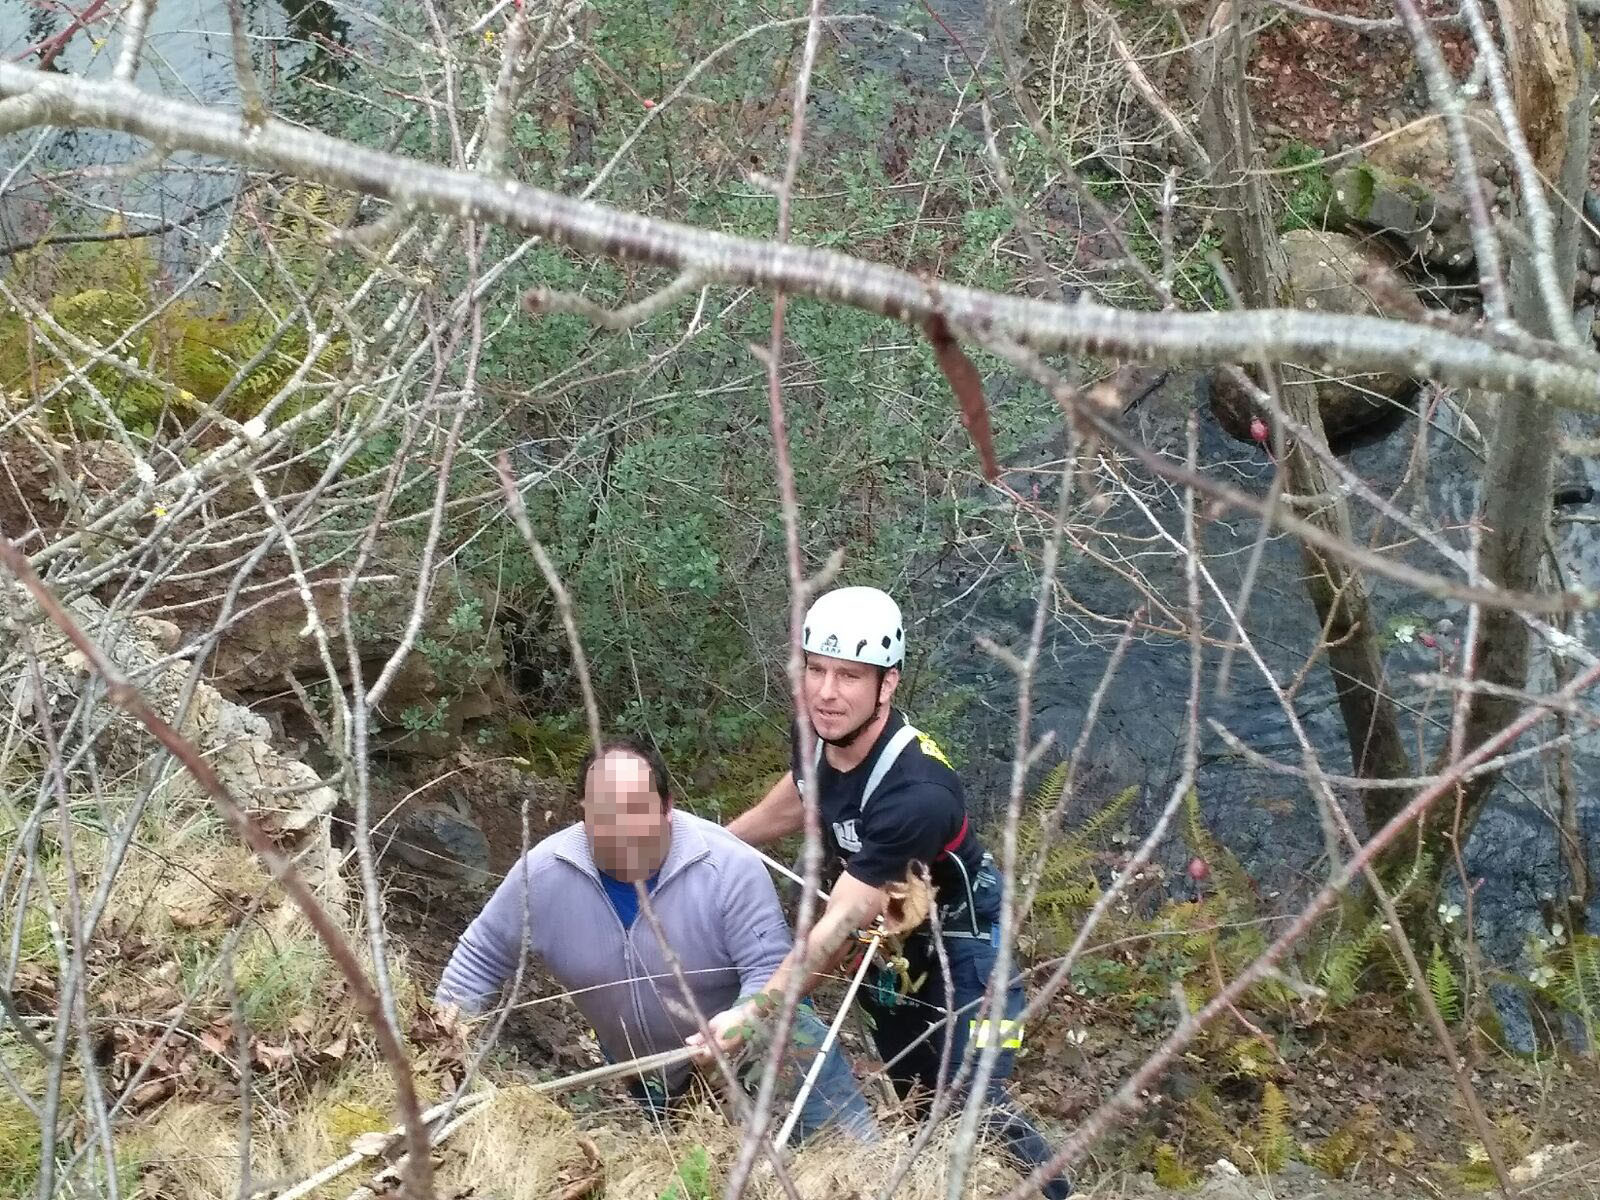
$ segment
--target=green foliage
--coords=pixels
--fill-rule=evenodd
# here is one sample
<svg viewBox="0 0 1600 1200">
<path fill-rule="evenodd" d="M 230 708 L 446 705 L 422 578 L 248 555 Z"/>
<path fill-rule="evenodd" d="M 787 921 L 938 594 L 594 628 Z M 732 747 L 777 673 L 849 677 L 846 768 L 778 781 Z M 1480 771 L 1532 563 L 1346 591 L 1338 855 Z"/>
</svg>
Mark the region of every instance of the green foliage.
<svg viewBox="0 0 1600 1200">
<path fill-rule="evenodd" d="M 704 1145 L 696 1145 L 678 1164 L 675 1177 L 660 1194 L 659 1200 L 711 1200 L 715 1193 L 713 1169 L 709 1153 Z"/>
<path fill-rule="evenodd" d="M 1465 1162 L 1456 1166 L 1453 1172 L 1460 1186 L 1470 1191 L 1494 1191 L 1500 1186 L 1487 1151 L 1481 1142 L 1473 1141 L 1467 1144 L 1464 1152 Z M 1532 1131 L 1515 1113 L 1505 1113 L 1493 1121 L 1502 1156 L 1507 1162 L 1516 1162 L 1524 1157 L 1532 1147 Z"/>
<path fill-rule="evenodd" d="M 42 1140 L 38 1121 L 19 1101 L 6 1094 L 0 1096 L 0 1195 L 24 1196 L 31 1190 L 37 1178 L 41 1164 Z"/>
<path fill-rule="evenodd" d="M 399 714 L 399 724 L 409 733 L 414 735 L 436 732 L 443 728 L 449 706 L 447 700 L 432 704 L 418 704 L 409 706 Z"/>
<path fill-rule="evenodd" d="M 1191 787 L 1185 798 L 1185 835 L 1193 854 L 1205 861 L 1210 869 L 1213 905 L 1229 911 L 1254 909 L 1254 887 L 1249 877 L 1235 855 L 1212 837 L 1204 822 L 1197 790 Z"/>
<path fill-rule="evenodd" d="M 1275 1083 L 1267 1082 L 1263 1087 L 1260 1110 L 1250 1137 L 1250 1145 L 1257 1163 L 1267 1172 L 1279 1171 L 1288 1159 L 1293 1145 L 1288 1131 L 1290 1122 L 1288 1100 Z"/>
<path fill-rule="evenodd" d="M 1389 926 L 1381 913 L 1369 914 L 1352 936 L 1343 936 L 1342 926 L 1335 929 L 1326 944 L 1316 976 L 1329 995 L 1329 1002 L 1335 1007 L 1343 1007 L 1351 1002 L 1357 993 L 1361 977 L 1375 949 L 1384 943 Z M 1431 858 L 1424 854 L 1419 856 L 1397 887 L 1391 888 L 1391 895 L 1398 909 L 1412 897 L 1421 883 L 1430 877 Z"/>
<path fill-rule="evenodd" d="M 561 463 L 526 493 L 530 518 L 569 590 L 605 723 L 651 736 L 675 770 L 712 789 L 723 810 L 748 801 L 714 765 L 767 749 L 786 726 L 787 577 L 762 367 L 748 350 L 771 337 L 771 299 L 712 288 L 697 333 L 677 354 L 694 296 L 617 337 L 570 313 L 493 322 L 478 375 L 501 396 L 538 402 L 492 406 L 540 462 Z M 988 500 L 974 487 L 974 453 L 924 339 L 905 337 L 905 326 L 848 308 L 791 298 L 785 313 L 785 401 L 808 570 L 836 546 L 846 551 L 841 581 L 893 588 L 915 628 L 923 598 L 906 571 L 963 537 Z M 825 40 L 813 79 L 812 146 L 793 212 L 793 240 L 935 269 L 943 279 L 1013 289 L 1024 271 L 1011 215 L 985 167 L 981 135 L 965 127 L 925 129 L 923 106 L 884 72 L 860 69 L 872 39 L 904 36 L 863 26 L 844 41 Z M 776 225 L 776 200 L 740 178 L 754 161 L 766 170 L 785 153 L 785 94 L 793 86 L 792 31 L 784 28 L 732 45 L 694 79 L 691 97 L 658 108 L 605 183 L 606 202 L 721 231 L 766 237 Z M 647 109 L 713 49 L 769 18 L 752 0 L 733 0 L 710 11 L 674 0 L 654 6 L 599 0 L 585 8 L 584 53 L 571 56 L 557 90 L 517 115 L 510 145 L 514 177 L 570 193 L 638 131 Z M 446 534 L 461 547 L 455 562 L 496 589 L 506 609 L 526 619 L 529 705 L 547 714 L 576 709 L 577 689 L 560 623 L 543 578 L 513 530 L 481 527 L 481 507 L 472 504 Z M 671 278 L 655 268 L 584 259 L 548 243 L 519 251 L 485 301 L 508 313 L 528 287 L 576 291 L 606 306 L 635 301 Z M 966 696 L 925 671 L 927 647 L 912 643 L 901 700 L 957 761 L 963 758 Z M 1051 398 L 1029 386 L 992 409 L 999 454 L 1008 456 L 1060 420 Z M 1025 195 L 1048 179 L 1047 163 L 1033 156 L 1013 166 L 1015 187 Z M 482 462 L 463 456 L 459 495 L 498 486 Z M 521 239 L 498 230 L 486 234 L 485 262 L 503 258 Z M 1065 230 L 1037 233 L 1052 250 L 1076 243 Z M 934 181 L 926 191 L 904 187 L 906 173 Z M 475 37 L 460 50 L 483 58 Z"/>
<path fill-rule="evenodd" d="M 273 936 L 265 927 L 249 930 L 241 940 L 235 956 L 235 976 L 241 1013 L 252 1029 L 262 1033 L 286 1030 L 294 1017 L 313 1010 L 324 995 L 332 970 L 331 963 L 321 945 Z"/>
<path fill-rule="evenodd" d="M 1529 974 L 1532 985 L 1548 999 L 1577 1018 L 1581 1023 L 1590 1046 L 1600 1045 L 1600 936 L 1586 933 L 1570 935 L 1559 927 L 1552 931 L 1552 939 L 1537 938 L 1531 946 L 1533 966 Z"/>
<path fill-rule="evenodd" d="M 149 437 L 163 418 L 186 424 L 227 393 L 222 412 L 241 421 L 259 412 L 311 353 L 310 335 L 289 306 L 275 312 L 223 272 L 216 292 L 195 289 L 171 298 L 152 241 L 135 239 L 61 247 L 47 245 L 18 256 L 13 268 L 19 289 L 32 294 L 51 320 L 39 321 L 15 308 L 0 319 L 0 388 L 28 394 L 63 385 L 46 409 L 56 429 L 100 437 L 117 425 Z M 310 264 L 326 252 L 312 242 L 315 226 L 304 215 L 291 215 L 280 231 L 280 260 Z M 302 186 L 291 194 L 299 212 L 329 212 L 332 203 L 321 190 Z M 344 357 L 344 341 L 335 338 L 316 358 L 316 366 L 329 370 Z M 90 353 L 109 350 L 114 354 L 74 376 Z M 276 410 L 275 421 L 291 416 L 298 406 L 292 401 Z"/>
<path fill-rule="evenodd" d="M 1323 167 L 1323 153 L 1315 147 L 1299 141 L 1291 141 L 1280 150 L 1272 164 L 1278 168 L 1297 168 L 1294 173 L 1286 177 L 1289 181 L 1282 197 L 1283 211 L 1279 224 L 1281 230 L 1304 228 L 1318 230 L 1326 228 L 1328 209 L 1332 194 L 1329 179 Z"/>
<path fill-rule="evenodd" d="M 1199 1181 L 1199 1175 L 1183 1163 L 1177 1150 L 1168 1143 L 1162 1142 L 1156 1146 L 1153 1158 L 1153 1173 L 1157 1185 L 1171 1190 L 1184 1190 L 1195 1186 Z"/>
<path fill-rule="evenodd" d="M 542 774 L 554 776 L 563 781 L 571 779 L 590 748 L 590 738 L 580 713 L 534 720 L 516 715 L 508 720 L 508 726 L 513 738 L 534 770 Z"/>
<path fill-rule="evenodd" d="M 1376 1114 L 1371 1105 L 1363 1105 L 1337 1127 L 1333 1133 L 1315 1146 L 1302 1145 L 1299 1152 L 1302 1159 L 1330 1178 L 1343 1178 L 1360 1161 L 1371 1154 Z"/>
<path fill-rule="evenodd" d="M 1197 1148 L 1203 1148 L 1207 1155 L 1221 1154 L 1238 1163 L 1253 1163 L 1261 1172 L 1279 1171 L 1296 1150 L 1291 1134 L 1290 1100 L 1276 1083 L 1269 1081 L 1261 1085 L 1260 1098 L 1252 1118 L 1243 1124 L 1231 1121 L 1211 1088 L 1202 1087 L 1186 1101 L 1183 1109 Z"/>
<path fill-rule="evenodd" d="M 1137 788 L 1129 788 L 1115 796 L 1076 829 L 1050 841 L 1055 829 L 1047 827 L 1060 800 L 1069 770 L 1065 760 L 1051 769 L 1040 783 L 1018 833 L 1019 861 L 1032 868 L 1044 850 L 1043 861 L 1038 867 L 1038 885 L 1031 926 L 1039 952 L 1050 954 L 1064 952 L 1076 931 L 1078 918 L 1099 899 L 1101 889 L 1091 867 L 1109 832 L 1117 826 L 1137 796 Z"/>
<path fill-rule="evenodd" d="M 1433 1000 L 1444 1020 L 1453 1021 L 1459 1019 L 1461 1012 L 1461 990 L 1454 970 L 1441 945 L 1435 943 L 1427 969 L 1428 981 Z"/>
</svg>

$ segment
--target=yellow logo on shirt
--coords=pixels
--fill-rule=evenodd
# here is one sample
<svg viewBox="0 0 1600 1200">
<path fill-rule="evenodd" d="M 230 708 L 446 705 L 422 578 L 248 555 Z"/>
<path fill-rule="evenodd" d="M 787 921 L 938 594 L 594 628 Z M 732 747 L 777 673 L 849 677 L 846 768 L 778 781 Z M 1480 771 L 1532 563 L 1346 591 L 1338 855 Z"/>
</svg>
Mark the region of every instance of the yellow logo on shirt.
<svg viewBox="0 0 1600 1200">
<path fill-rule="evenodd" d="M 932 737 L 925 733 L 919 733 L 918 738 L 920 748 L 925 755 L 935 759 L 950 769 L 954 769 L 945 754 Z"/>
</svg>

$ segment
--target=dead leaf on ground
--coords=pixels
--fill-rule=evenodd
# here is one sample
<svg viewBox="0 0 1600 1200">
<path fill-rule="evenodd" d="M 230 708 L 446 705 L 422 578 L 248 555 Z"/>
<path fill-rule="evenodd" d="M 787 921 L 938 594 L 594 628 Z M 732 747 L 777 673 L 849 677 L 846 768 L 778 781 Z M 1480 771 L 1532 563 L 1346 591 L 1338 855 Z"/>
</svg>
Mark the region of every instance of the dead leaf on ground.
<svg viewBox="0 0 1600 1200">
<path fill-rule="evenodd" d="M 198 1039 L 202 1047 L 218 1057 L 230 1057 L 234 1052 L 235 1031 L 231 1021 L 225 1017 L 215 1022 L 204 1032 L 200 1034 Z"/>
<path fill-rule="evenodd" d="M 12 999 L 19 1012 L 28 1015 L 44 1015 L 54 1008 L 56 993 L 56 981 L 54 975 L 46 969 L 32 964 L 24 963 L 19 965 L 13 979 L 12 990 Z"/>
<path fill-rule="evenodd" d="M 370 1132 L 359 1135 L 350 1142 L 350 1151 L 369 1157 L 377 1157 L 382 1155 L 395 1139 L 395 1135 L 385 1132 Z"/>
<path fill-rule="evenodd" d="M 169 919 L 175 928 L 183 930 L 197 930 L 220 922 L 221 914 L 208 904 L 184 907 L 170 907 L 168 911 Z"/>
<path fill-rule="evenodd" d="M 263 1070 L 274 1071 L 290 1063 L 294 1057 L 294 1051 L 289 1046 L 275 1045 L 256 1038 L 251 1045 L 251 1053 L 252 1061 Z"/>
<path fill-rule="evenodd" d="M 349 1033 L 342 1033 L 330 1043 L 316 1051 L 319 1061 L 326 1063 L 342 1061 L 347 1055 L 349 1050 Z"/>
<path fill-rule="evenodd" d="M 605 1170 L 598 1149 L 593 1140 L 585 1136 L 578 1136 L 576 1142 L 586 1161 L 585 1173 L 580 1177 L 565 1184 L 558 1195 L 558 1200 L 583 1200 L 601 1187 L 605 1180 Z M 563 1177 L 572 1173 L 563 1171 Z"/>
<path fill-rule="evenodd" d="M 177 1081 L 169 1075 L 159 1078 L 146 1081 L 133 1090 L 125 1106 L 128 1111 L 136 1113 L 143 1111 L 173 1096 L 177 1090 Z"/>
</svg>

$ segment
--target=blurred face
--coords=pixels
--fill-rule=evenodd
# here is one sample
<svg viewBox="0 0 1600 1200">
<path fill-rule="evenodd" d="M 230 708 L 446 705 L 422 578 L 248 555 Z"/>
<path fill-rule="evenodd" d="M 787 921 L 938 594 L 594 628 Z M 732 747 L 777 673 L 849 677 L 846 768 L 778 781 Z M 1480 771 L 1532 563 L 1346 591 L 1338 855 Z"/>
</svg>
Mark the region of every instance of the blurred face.
<svg viewBox="0 0 1600 1200">
<path fill-rule="evenodd" d="M 809 717 L 816 732 L 825 741 L 835 740 L 850 734 L 872 719 L 876 708 L 889 702 L 898 683 L 899 671 L 893 668 L 884 673 L 880 684 L 880 669 L 869 665 L 815 654 L 807 654 L 805 671 L 805 698 Z"/>
<path fill-rule="evenodd" d="M 664 861 L 670 838 L 670 809 L 652 784 L 648 763 L 630 753 L 615 751 L 601 757 L 591 766 L 585 782 L 584 821 L 595 863 L 602 870 L 623 881 L 646 880 Z"/>
</svg>

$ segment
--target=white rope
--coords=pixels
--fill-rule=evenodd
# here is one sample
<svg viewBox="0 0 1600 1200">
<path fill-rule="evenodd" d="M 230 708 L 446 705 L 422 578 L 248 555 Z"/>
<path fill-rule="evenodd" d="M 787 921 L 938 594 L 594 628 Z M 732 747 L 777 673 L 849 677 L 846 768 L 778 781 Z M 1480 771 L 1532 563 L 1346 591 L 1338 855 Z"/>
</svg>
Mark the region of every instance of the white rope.
<svg viewBox="0 0 1600 1200">
<path fill-rule="evenodd" d="M 367 1134 L 357 1140 L 361 1146 L 295 1186 L 278 1195 L 277 1200 L 297 1200 L 314 1192 L 326 1183 L 351 1169 L 363 1161 L 381 1156 L 393 1140 L 405 1135 L 404 1127 L 398 1126 L 375 1138 Z M 424 1112 L 421 1117 L 422 1124 L 427 1125 L 453 1109 L 458 1113 L 474 1110 L 490 1097 L 491 1093 L 485 1092 L 455 1100 L 446 1101 Z"/>
<path fill-rule="evenodd" d="M 785 1146 L 813 1086 L 820 1073 L 824 1060 L 835 1040 L 845 1018 L 881 943 L 883 934 L 874 934 L 834 1019 L 814 1058 L 775 1143 L 778 1148 Z"/>
<path fill-rule="evenodd" d="M 806 883 L 805 879 L 783 864 L 773 859 L 757 848 L 752 847 L 763 862 L 792 881 L 804 887 Z M 814 890 L 825 900 L 830 899 L 829 892 L 818 886 Z"/>
</svg>

